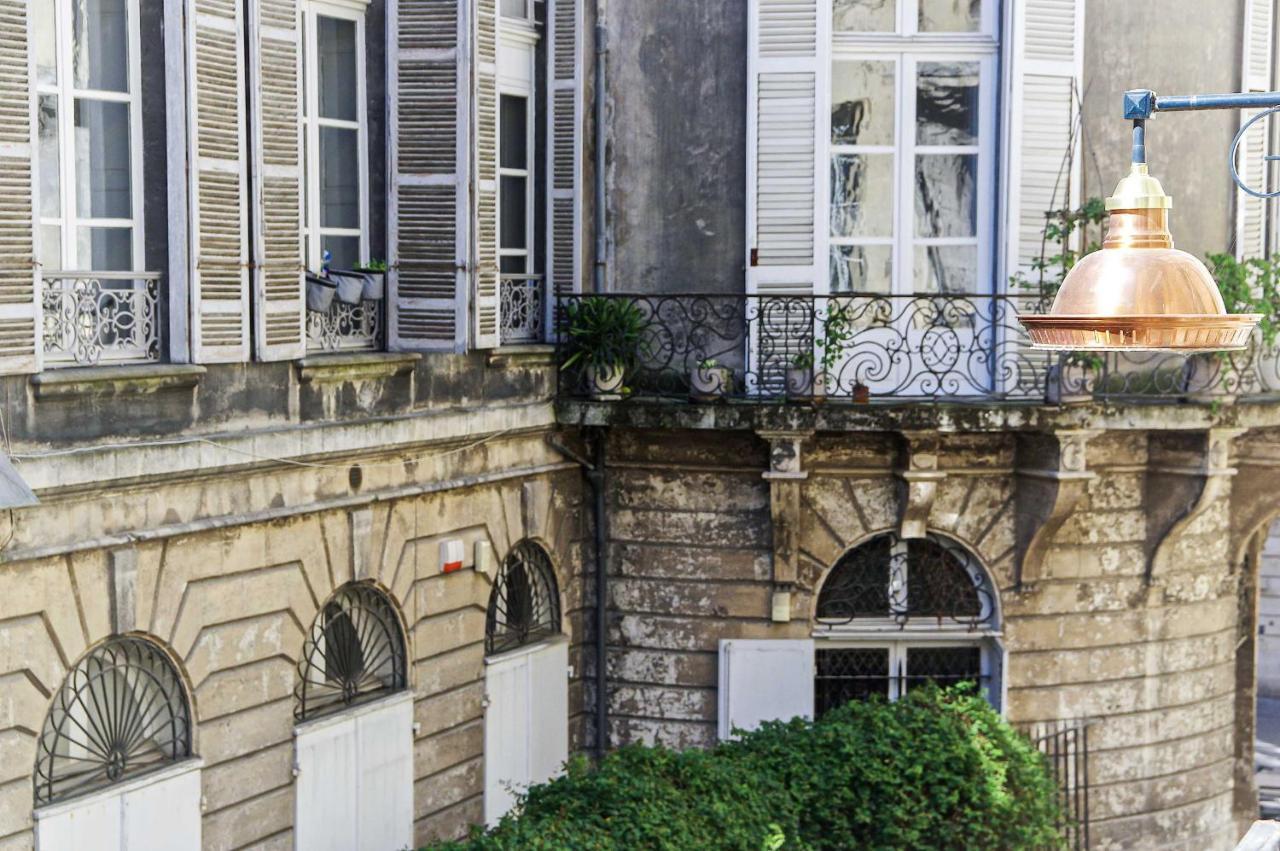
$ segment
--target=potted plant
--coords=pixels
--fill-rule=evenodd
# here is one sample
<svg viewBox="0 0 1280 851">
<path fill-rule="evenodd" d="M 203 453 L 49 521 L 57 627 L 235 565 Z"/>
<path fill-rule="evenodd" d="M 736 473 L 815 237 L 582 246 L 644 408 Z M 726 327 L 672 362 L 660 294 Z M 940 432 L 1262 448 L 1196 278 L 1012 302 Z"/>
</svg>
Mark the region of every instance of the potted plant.
<svg viewBox="0 0 1280 851">
<path fill-rule="evenodd" d="M 629 299 L 589 296 L 566 305 L 564 320 L 570 353 L 560 368 L 565 369 L 576 366 L 580 369 L 589 394 L 595 398 L 619 398 L 625 391 L 623 384 L 627 371 L 633 368 L 644 354 L 645 319 L 639 307 Z"/>
<path fill-rule="evenodd" d="M 365 286 L 365 275 L 356 272 L 332 270 L 329 276 L 336 286 L 337 299 L 347 304 L 358 304 L 363 298 Z"/>
<path fill-rule="evenodd" d="M 820 393 L 815 384 L 814 361 L 813 352 L 807 351 L 796 355 L 787 369 L 785 378 L 786 394 L 789 398 L 810 398 Z"/>
<path fill-rule="evenodd" d="M 697 367 L 690 371 L 690 382 L 691 396 L 697 400 L 712 400 L 725 397 L 732 390 L 734 377 L 732 368 L 719 365 L 715 358 L 705 358 L 699 362 Z"/>
<path fill-rule="evenodd" d="M 364 275 L 364 287 L 362 295 L 363 300 L 370 301 L 380 300 L 384 297 L 385 287 L 384 281 L 387 270 L 387 264 L 380 260 L 371 260 L 366 263 L 356 265 L 354 270 Z"/>
<path fill-rule="evenodd" d="M 306 295 L 307 309 L 314 312 L 323 313 L 327 312 L 332 304 L 336 293 L 337 287 L 336 283 L 326 278 L 310 273 L 306 273 Z"/>
</svg>

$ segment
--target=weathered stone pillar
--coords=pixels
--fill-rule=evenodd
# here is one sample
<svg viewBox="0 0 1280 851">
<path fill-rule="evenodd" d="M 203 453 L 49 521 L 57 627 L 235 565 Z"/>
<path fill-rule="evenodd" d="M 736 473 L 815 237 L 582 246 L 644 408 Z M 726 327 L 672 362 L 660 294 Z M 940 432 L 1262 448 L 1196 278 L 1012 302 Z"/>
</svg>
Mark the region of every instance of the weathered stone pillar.
<svg viewBox="0 0 1280 851">
<path fill-rule="evenodd" d="M 809 474 L 803 469 L 802 458 L 803 442 L 812 436 L 812 432 L 758 432 L 759 436 L 770 442 L 770 468 L 762 475 L 770 484 L 772 532 L 772 570 L 771 619 L 776 622 L 788 622 L 791 618 L 791 599 L 797 576 L 800 520 L 800 487 Z"/>
</svg>

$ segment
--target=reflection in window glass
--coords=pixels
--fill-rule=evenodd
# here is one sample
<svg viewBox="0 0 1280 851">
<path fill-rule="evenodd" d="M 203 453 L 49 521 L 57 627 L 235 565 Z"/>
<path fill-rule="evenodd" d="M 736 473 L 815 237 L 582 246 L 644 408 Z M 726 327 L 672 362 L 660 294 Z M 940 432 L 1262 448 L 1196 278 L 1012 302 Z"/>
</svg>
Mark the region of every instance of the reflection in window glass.
<svg viewBox="0 0 1280 851">
<path fill-rule="evenodd" d="M 328 250 L 331 254 L 330 269 L 350 269 L 359 264 L 360 258 L 359 236 L 341 236 L 325 234 L 322 239 L 322 250 Z"/>
<path fill-rule="evenodd" d="M 977 292 L 977 274 L 978 254 L 977 245 L 944 246 L 916 244 L 914 251 L 914 291 L 923 293 L 970 294 Z"/>
<path fill-rule="evenodd" d="M 131 218 L 131 167 L 129 106 L 125 103 L 100 101 L 80 98 L 75 101 L 75 118 L 74 139 L 77 165 L 76 196 L 77 213 L 82 217 L 101 218 Z"/>
<path fill-rule="evenodd" d="M 356 121 L 358 116 L 356 30 L 355 21 L 319 16 L 317 20 L 317 39 L 320 64 L 319 73 L 319 83 L 320 117 Z"/>
<path fill-rule="evenodd" d="M 500 117 L 501 135 L 500 150 L 501 156 L 500 167 L 507 169 L 528 169 L 527 110 L 527 98 L 503 94 L 500 99 Z"/>
<path fill-rule="evenodd" d="M 977 167 L 977 154 L 922 154 L 917 156 L 915 180 L 915 235 L 922 237 L 946 237 L 975 236 L 977 231 L 977 195 L 975 187 Z"/>
<path fill-rule="evenodd" d="M 838 61 L 833 64 L 832 85 L 832 140 L 834 144 L 849 145 L 894 145 L 895 99 L 895 75 L 893 63 L 884 61 Z"/>
<path fill-rule="evenodd" d="M 918 145 L 972 145 L 978 142 L 979 102 L 979 65 L 975 62 L 939 63 L 923 62 L 918 65 L 916 111 L 916 135 Z"/>
<path fill-rule="evenodd" d="M 834 292 L 889 293 L 892 288 L 892 245 L 837 245 L 831 247 L 830 290 Z"/>
<path fill-rule="evenodd" d="M 893 154 L 837 154 L 832 158 L 831 179 L 831 236 L 891 236 L 893 231 L 892 219 L 893 207 Z"/>
<path fill-rule="evenodd" d="M 38 105 L 38 185 L 41 216 L 56 217 L 60 215 L 61 207 L 61 193 L 58 111 L 56 95 L 40 95 Z"/>
<path fill-rule="evenodd" d="M 57 225 L 41 225 L 40 230 L 40 263 L 45 271 L 54 270 L 61 270 L 63 263 L 61 258 L 62 246 L 62 235 L 61 228 Z"/>
<path fill-rule="evenodd" d="M 37 2 L 32 5 L 34 49 L 37 81 L 41 85 L 56 84 L 57 79 L 56 17 L 55 2 Z"/>
<path fill-rule="evenodd" d="M 890 32 L 896 30 L 897 0 L 834 0 L 833 11 L 833 28 L 835 32 Z"/>
<path fill-rule="evenodd" d="M 327 127 L 319 128 L 319 163 L 320 227 L 325 228 L 360 228 L 358 131 L 354 129 Z"/>
<path fill-rule="evenodd" d="M 982 0 L 919 0 L 918 27 L 921 32 L 968 32 L 977 31 L 981 24 Z"/>
<path fill-rule="evenodd" d="M 527 0 L 501 0 L 500 12 L 502 16 L 516 18 L 524 19 L 528 17 L 527 4 Z"/>
<path fill-rule="evenodd" d="M 80 227 L 77 231 L 77 248 L 78 268 L 100 271 L 129 271 L 132 267 L 132 234 L 130 228 Z"/>
<path fill-rule="evenodd" d="M 128 90 L 128 22 L 126 0 L 76 0 L 71 3 L 74 39 L 73 66 L 75 85 L 80 88 L 123 92 Z"/>
</svg>

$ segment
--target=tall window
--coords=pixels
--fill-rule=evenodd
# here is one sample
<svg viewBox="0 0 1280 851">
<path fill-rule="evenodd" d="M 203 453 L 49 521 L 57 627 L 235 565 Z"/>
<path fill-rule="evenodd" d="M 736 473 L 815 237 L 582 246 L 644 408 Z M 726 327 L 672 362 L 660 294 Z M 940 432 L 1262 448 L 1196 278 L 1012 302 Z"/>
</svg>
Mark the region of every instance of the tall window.
<svg viewBox="0 0 1280 851">
<path fill-rule="evenodd" d="M 533 180 L 535 156 L 535 51 L 538 39 L 532 3 L 527 0 L 504 0 L 501 7 L 502 12 L 498 83 L 499 101 L 499 238 L 500 272 L 509 275 L 533 272 L 534 191 Z"/>
<path fill-rule="evenodd" d="M 37 193 L 41 264 L 47 269 L 110 271 L 134 271 L 143 261 L 138 0 L 42 0 L 33 4 L 38 172 Z"/>
<path fill-rule="evenodd" d="M 368 260 L 368 163 L 365 101 L 364 4 L 358 0 L 352 4 L 307 3 L 304 7 L 304 55 L 303 144 L 305 154 L 304 231 L 305 258 L 309 268 L 317 271 L 324 261 L 324 251 L 329 251 L 331 269 L 350 269 Z"/>
<path fill-rule="evenodd" d="M 830 148 L 830 291 L 979 293 L 988 287 L 993 273 L 991 242 L 994 213 L 996 2 L 988 0 L 835 0 L 832 41 Z"/>
</svg>

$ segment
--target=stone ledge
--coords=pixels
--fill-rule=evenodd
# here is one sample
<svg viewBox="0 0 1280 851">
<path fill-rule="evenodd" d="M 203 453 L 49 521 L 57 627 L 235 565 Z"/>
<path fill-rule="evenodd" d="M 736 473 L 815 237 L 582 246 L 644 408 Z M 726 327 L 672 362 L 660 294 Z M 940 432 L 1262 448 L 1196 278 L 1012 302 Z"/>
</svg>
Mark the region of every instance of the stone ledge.
<svg viewBox="0 0 1280 851">
<path fill-rule="evenodd" d="M 501 368 L 554 365 L 555 361 L 556 346 L 552 344 L 523 345 L 505 346 L 488 352 L 486 363 L 488 367 Z"/>
<path fill-rule="evenodd" d="M 30 378 L 36 400 L 147 395 L 166 390 L 189 389 L 197 386 L 207 371 L 204 366 L 193 364 L 141 364 L 143 365 L 80 367 L 45 371 Z"/>
<path fill-rule="evenodd" d="M 387 378 L 410 373 L 422 356 L 417 353 L 401 352 L 391 353 L 368 352 L 311 355 L 296 361 L 300 383 L 326 383 Z"/>
</svg>

